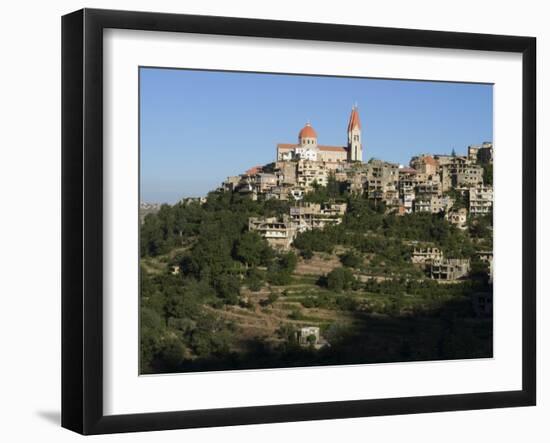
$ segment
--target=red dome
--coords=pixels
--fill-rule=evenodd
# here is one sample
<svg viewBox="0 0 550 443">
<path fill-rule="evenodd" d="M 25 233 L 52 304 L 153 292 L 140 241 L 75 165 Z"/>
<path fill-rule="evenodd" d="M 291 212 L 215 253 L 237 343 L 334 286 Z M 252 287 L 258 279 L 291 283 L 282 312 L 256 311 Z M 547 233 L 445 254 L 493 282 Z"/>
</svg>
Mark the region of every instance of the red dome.
<svg viewBox="0 0 550 443">
<path fill-rule="evenodd" d="M 317 135 L 315 131 L 308 122 L 301 130 L 299 134 L 299 139 L 306 138 L 317 138 Z"/>
</svg>

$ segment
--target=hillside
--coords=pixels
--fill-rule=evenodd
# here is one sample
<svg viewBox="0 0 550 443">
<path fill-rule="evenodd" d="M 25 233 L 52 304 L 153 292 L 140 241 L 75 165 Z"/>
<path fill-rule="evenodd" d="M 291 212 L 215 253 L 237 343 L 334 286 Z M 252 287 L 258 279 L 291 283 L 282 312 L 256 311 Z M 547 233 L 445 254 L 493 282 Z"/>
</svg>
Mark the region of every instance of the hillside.
<svg viewBox="0 0 550 443">
<path fill-rule="evenodd" d="M 348 210 L 341 224 L 299 234 L 289 251 L 275 251 L 259 235 L 247 229 L 249 217 L 278 216 L 288 212 L 289 202 L 254 200 L 227 193 L 211 193 L 204 204 L 164 206 L 156 213 L 146 216 L 141 231 L 141 302 L 142 372 L 160 372 L 351 363 L 480 357 L 492 355 L 492 319 L 476 316 L 472 304 L 474 297 L 492 291 L 484 266 L 476 262 L 471 277 L 443 284 L 432 280 L 411 261 L 412 249 L 419 243 L 437 246 L 451 256 L 475 259 L 477 250 L 488 247 L 491 239 L 486 230 L 480 233 L 475 222 L 467 232 L 460 231 L 436 214 L 412 214 L 400 217 L 371 206 L 365 199 L 339 194 L 329 197 L 347 202 Z M 297 334 L 302 327 L 319 327 L 321 338 L 309 347 L 298 342 Z M 314 193 L 306 197 L 312 200 L 318 197 Z"/>
</svg>

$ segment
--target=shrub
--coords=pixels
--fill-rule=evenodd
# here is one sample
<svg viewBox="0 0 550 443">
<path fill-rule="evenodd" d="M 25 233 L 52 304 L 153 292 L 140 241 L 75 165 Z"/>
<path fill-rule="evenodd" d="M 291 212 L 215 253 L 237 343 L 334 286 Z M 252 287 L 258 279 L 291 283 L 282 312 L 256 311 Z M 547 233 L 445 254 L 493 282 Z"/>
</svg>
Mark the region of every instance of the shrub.
<svg viewBox="0 0 550 443">
<path fill-rule="evenodd" d="M 347 268 L 336 268 L 327 274 L 326 283 L 326 287 L 331 290 L 338 292 L 343 290 L 350 289 L 355 281 L 355 278 L 351 270 Z"/>
<path fill-rule="evenodd" d="M 340 257 L 341 263 L 346 267 L 357 268 L 361 266 L 362 262 L 362 257 L 359 255 L 353 252 L 348 252 Z"/>
<path fill-rule="evenodd" d="M 304 318 L 304 317 L 300 310 L 296 309 L 294 309 L 287 317 L 293 320 L 303 320 Z"/>
</svg>

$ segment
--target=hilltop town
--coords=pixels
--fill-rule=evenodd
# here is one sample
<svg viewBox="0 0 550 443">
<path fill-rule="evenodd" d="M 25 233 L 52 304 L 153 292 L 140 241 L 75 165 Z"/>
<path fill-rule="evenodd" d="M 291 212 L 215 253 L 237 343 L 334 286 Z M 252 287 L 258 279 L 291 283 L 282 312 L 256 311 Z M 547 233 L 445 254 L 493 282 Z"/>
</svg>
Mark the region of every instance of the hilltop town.
<svg viewBox="0 0 550 443">
<path fill-rule="evenodd" d="M 358 108 L 352 108 L 347 127 L 347 144 L 340 146 L 320 145 L 316 131 L 309 122 L 299 131 L 297 142 L 276 144 L 273 163 L 256 166 L 239 175 L 229 177 L 205 197 L 186 198 L 174 205 L 147 206 L 141 227 L 141 371 L 147 373 L 336 364 L 492 357 L 492 220 L 493 192 L 492 183 L 493 145 L 489 142 L 467 147 L 467 155 L 426 153 L 413 156 L 407 166 L 374 159 L 363 162 L 366 154 Z"/>
<path fill-rule="evenodd" d="M 275 249 L 289 250 L 297 235 L 302 232 L 340 223 L 346 212 L 346 203 L 327 200 L 319 203 L 304 202 L 304 196 L 320 187 L 327 187 L 330 181 L 350 195 L 362 197 L 376 205 L 383 206 L 385 213 L 403 214 L 422 213 L 440 214 L 450 223 L 461 230 L 467 229 L 468 217 L 492 214 L 493 196 L 492 178 L 493 146 L 490 142 L 469 146 L 466 157 L 453 154 L 424 154 L 412 157 L 408 167 L 376 159 L 363 163 L 362 131 L 358 108 L 354 107 L 349 118 L 346 146 L 319 145 L 317 133 L 309 122 L 299 131 L 297 144 L 282 143 L 276 146 L 276 162 L 263 166 L 253 167 L 241 175 L 228 177 L 221 187 L 222 191 L 247 196 L 254 200 L 260 198 L 268 200 L 272 199 L 292 202 L 288 213 L 279 217 L 249 218 L 249 230 L 259 233 Z M 430 276 L 436 279 L 455 280 L 468 274 L 470 264 L 468 259 L 446 258 L 438 248 L 414 248 L 411 259 L 413 263 L 430 267 Z M 492 273 L 492 252 L 486 250 L 480 254 L 490 263 Z"/>
</svg>

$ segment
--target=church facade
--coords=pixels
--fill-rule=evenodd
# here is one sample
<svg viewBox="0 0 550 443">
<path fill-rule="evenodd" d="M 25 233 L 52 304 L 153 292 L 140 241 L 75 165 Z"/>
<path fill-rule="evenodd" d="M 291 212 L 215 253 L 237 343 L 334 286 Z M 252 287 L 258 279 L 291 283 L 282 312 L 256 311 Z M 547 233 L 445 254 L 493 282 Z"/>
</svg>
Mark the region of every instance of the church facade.
<svg viewBox="0 0 550 443">
<path fill-rule="evenodd" d="M 330 167 L 336 167 L 340 164 L 348 162 L 362 162 L 363 157 L 361 126 L 358 109 L 355 105 L 352 109 L 348 124 L 347 133 L 347 146 L 336 146 L 322 145 L 318 144 L 318 138 L 316 132 L 309 122 L 300 131 L 298 137 L 298 143 L 294 144 L 287 144 L 283 143 L 277 145 L 277 161 L 283 161 L 304 160 L 324 162 Z"/>
</svg>

